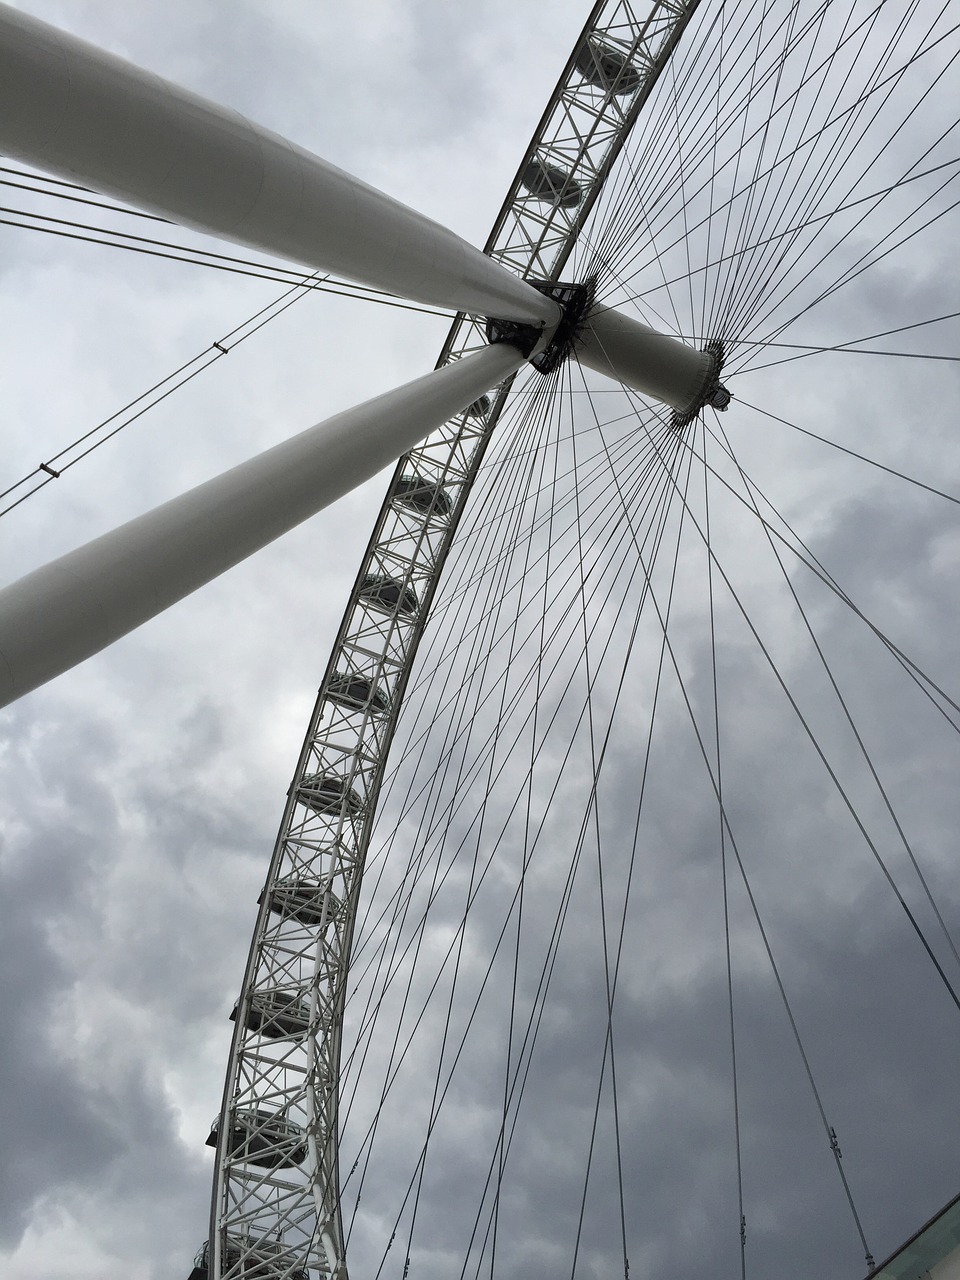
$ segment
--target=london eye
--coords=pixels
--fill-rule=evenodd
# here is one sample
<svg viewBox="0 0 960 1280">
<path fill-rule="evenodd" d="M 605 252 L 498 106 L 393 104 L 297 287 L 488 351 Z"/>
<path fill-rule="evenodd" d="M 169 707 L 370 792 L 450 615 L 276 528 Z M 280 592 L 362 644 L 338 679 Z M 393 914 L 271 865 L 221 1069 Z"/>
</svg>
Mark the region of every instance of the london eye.
<svg viewBox="0 0 960 1280">
<path fill-rule="evenodd" d="M 194 1270 L 211 1277 L 553 1272 L 861 1275 L 953 1193 L 957 1017 L 955 576 L 956 556 L 956 34 L 947 9 L 917 4 L 718 6 L 570 5 L 564 53 L 527 15 L 503 13 L 480 53 L 444 7 L 381 15 L 434 94 L 408 151 L 394 98 L 409 82 L 400 53 L 379 50 L 381 77 L 361 74 L 371 35 L 340 32 L 343 102 L 323 136 L 362 98 L 392 143 L 361 176 L 433 215 L 482 200 L 489 256 L 532 282 L 561 338 L 544 353 L 537 315 L 447 309 L 441 296 L 335 299 L 267 258 L 139 222 L 140 249 L 104 289 L 149 314 L 148 283 L 190 276 L 176 305 L 192 340 L 225 304 L 197 281 L 234 270 L 230 286 L 299 301 L 248 344 L 216 331 L 199 376 L 112 440 L 59 464 L 49 423 L 35 480 L 6 499 L 24 571 L 214 473 L 311 422 L 425 372 L 424 341 L 440 332 L 441 370 L 489 359 L 493 375 L 394 470 L 165 616 L 9 710 L 10 789 L 22 816 L 8 827 L 26 967 L 8 1006 L 44 1043 L 34 1081 L 21 1081 L 39 1135 L 46 1095 L 78 1126 L 41 1142 L 11 1223 L 13 1274 L 27 1276 L 83 1206 L 84 1148 L 107 1203 L 131 1151 L 159 1133 L 167 1185 L 180 1158 L 195 1196 L 207 1139 L 216 1160 L 211 1228 Z M 34 465 L 33 404 L 50 403 L 55 424 L 74 395 L 62 371 L 88 359 L 84 315 L 104 324 L 103 367 L 133 366 L 135 391 L 152 384 L 135 331 L 57 275 L 107 249 L 44 242 L 26 261 L 66 313 L 12 392 L 18 451 Z M 145 1179 L 139 1194 L 174 1241 L 125 1243 L 111 1214 L 81 1229 L 91 1268 L 138 1256 L 145 1276 L 192 1252 L 204 1215 Z M 47 218 L 53 197 L 91 200 L 11 158 L 1 176 L 35 203 L 7 221 L 19 247 L 31 218 L 62 237 L 107 240 L 86 210 Z M 653 386 L 632 355 L 654 330 L 673 379 Z M 287 800 L 266 883 L 269 785 Z M 232 1035 L 224 1105 L 211 1126 L 210 1084 Z M 202 90 L 262 120 L 264 112 L 211 81 Z M 322 305 L 324 341 L 288 336 Z M 123 1081 L 145 1109 L 143 1143 L 123 1105 Z M 236 421 L 239 438 L 203 432 L 210 414 Z M 412 157 L 449 145 L 427 176 Z M 292 135 L 349 171 L 351 157 Z M 259 903 L 242 987 L 243 942 Z"/>
</svg>

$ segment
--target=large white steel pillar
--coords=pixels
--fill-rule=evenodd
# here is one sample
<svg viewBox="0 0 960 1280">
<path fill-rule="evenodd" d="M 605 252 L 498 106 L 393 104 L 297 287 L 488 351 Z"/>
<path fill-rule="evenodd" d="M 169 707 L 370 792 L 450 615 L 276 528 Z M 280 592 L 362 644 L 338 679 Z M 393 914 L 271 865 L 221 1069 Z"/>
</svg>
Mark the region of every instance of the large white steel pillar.
<svg viewBox="0 0 960 1280">
<path fill-rule="evenodd" d="M 320 424 L 98 538 L 0 591 L 0 707 L 95 653 L 264 546 L 384 468 L 523 364 L 523 357 L 513 346 L 491 345 Z"/>
<path fill-rule="evenodd" d="M 581 363 L 673 408 L 682 416 L 700 408 L 718 372 L 717 359 L 710 351 L 699 350 L 667 335 L 663 335 L 634 319 L 614 310 L 599 308 L 590 314 L 576 338 L 575 353 Z"/>
<path fill-rule="evenodd" d="M 128 203 L 235 242 L 432 305 L 549 326 L 559 320 L 558 306 L 449 230 L 267 129 L 28 15 L 0 4 L 0 152 L 112 195 Z"/>
</svg>

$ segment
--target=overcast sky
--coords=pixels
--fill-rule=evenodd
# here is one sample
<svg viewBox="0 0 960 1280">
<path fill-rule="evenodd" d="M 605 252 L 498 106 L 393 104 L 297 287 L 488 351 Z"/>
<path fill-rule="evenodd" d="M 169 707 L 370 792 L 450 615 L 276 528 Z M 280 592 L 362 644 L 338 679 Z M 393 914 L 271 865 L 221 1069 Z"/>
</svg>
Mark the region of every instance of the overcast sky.
<svg viewBox="0 0 960 1280">
<path fill-rule="evenodd" d="M 131 636 L 0 714 L 0 951 L 2 955 L 0 1262 L 8 1280 L 152 1280 L 185 1274 L 206 1230 L 212 1155 L 203 1144 L 220 1097 L 234 1002 L 270 849 L 312 701 L 386 482 L 383 476 Z M 960 1189 L 956 1125 L 960 1018 L 730 598 L 716 579 L 725 799 L 874 1254 L 881 1259 Z M 382 0 L 362 3 L 32 0 L 19 6 L 245 113 L 482 244 L 585 15 L 586 5 Z M 616 1043 L 628 1248 L 632 1277 L 740 1274 L 717 807 L 668 657 L 618 991 Z M 952 493 L 960 493 L 955 364 L 838 353 L 742 375 L 723 425 L 746 466 L 864 613 L 956 699 L 958 507 L 837 453 L 746 407 L 756 404 Z M 5 582 L 327 415 L 432 368 L 448 326 L 440 319 L 319 295 L 302 301 L 1 521 Z M 282 286 L 0 226 L 0 343 L 5 488 L 268 304 Z M 866 1266 L 741 882 L 730 890 L 749 1276 L 858 1279 Z M 556 1275 L 570 1269 L 605 1028 L 596 869 L 580 870 L 505 1184 L 500 1265 L 511 1274 Z M 948 924 L 959 930 L 957 735 L 871 634 L 794 560 L 791 577 Z M 954 984 L 959 978 L 762 533 L 717 483 L 711 502 L 720 558 Z M 506 1013 L 487 993 L 430 1157 L 411 1275 L 450 1276 L 496 1141 Z M 782 336 L 785 342 L 847 341 L 957 309 L 956 213 Z M 623 902 L 658 647 L 649 602 L 600 787 L 610 901 Z M 356 1275 L 375 1270 L 414 1166 L 407 1123 L 432 1088 L 435 1058 L 428 1040 L 416 1047 L 368 1176 L 351 1250 Z M 531 883 L 520 1008 L 526 1014 L 589 794 L 589 747 L 581 739 Z M 712 695 L 705 556 L 688 528 L 673 622 L 677 659 L 701 723 L 709 730 Z M 607 1074 L 579 1266 L 593 1277 L 620 1273 L 620 1220 Z M 480 898 L 466 956 L 464 990 L 476 991 L 510 904 L 520 846 L 512 835 Z M 956 353 L 956 323 L 872 344 L 890 350 Z M 434 942 L 438 965 L 471 870 L 466 862 L 452 868 Z M 595 480 L 584 543 L 595 556 L 617 543 L 603 525 L 607 472 Z M 624 603 L 592 604 L 589 619 L 630 618 L 643 582 L 615 571 Z M 921 154 L 936 111 L 900 142 L 910 163 Z M 5 188 L 4 204 L 67 214 Z M 632 421 L 604 435 L 630 457 Z M 929 183 L 882 224 L 934 197 Z M 949 112 L 957 74 L 948 71 L 937 111 Z M 602 708 L 611 707 L 616 677 L 604 669 Z M 494 978 L 504 991 L 512 963 L 501 953 Z M 465 816 L 449 826 L 470 848 Z M 614 628 L 616 664 L 630 636 Z M 398 1249 L 383 1274 L 403 1274 Z M 560 721 L 576 714 L 557 694 Z M 586 424 L 583 450 L 600 447 Z"/>
</svg>

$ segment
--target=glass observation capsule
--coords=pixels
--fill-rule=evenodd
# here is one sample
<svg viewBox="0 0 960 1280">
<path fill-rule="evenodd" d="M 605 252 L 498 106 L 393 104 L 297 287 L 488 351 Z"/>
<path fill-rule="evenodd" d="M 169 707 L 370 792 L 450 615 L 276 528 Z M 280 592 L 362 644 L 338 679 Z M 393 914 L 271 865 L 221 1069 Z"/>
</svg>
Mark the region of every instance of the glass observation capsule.
<svg viewBox="0 0 960 1280">
<path fill-rule="evenodd" d="M 449 495 L 441 485 L 414 474 L 401 476 L 395 484 L 392 496 L 400 503 L 424 515 L 448 517 L 453 511 L 453 503 Z"/>
<path fill-rule="evenodd" d="M 419 600 L 413 588 L 404 585 L 401 581 L 385 575 L 367 574 L 362 579 L 359 595 L 365 604 L 391 614 L 396 612 L 409 617 L 415 615 L 419 608 Z"/>
<path fill-rule="evenodd" d="M 295 1254 L 279 1242 L 263 1239 L 243 1242 L 227 1236 L 222 1249 L 222 1260 L 224 1267 L 231 1267 L 242 1262 L 244 1280 L 305 1280 L 310 1280 L 308 1270 L 295 1265 L 297 1259 Z M 208 1244 L 204 1243 L 195 1259 L 195 1265 L 187 1280 L 208 1280 Z"/>
<path fill-rule="evenodd" d="M 325 878 L 315 878 L 303 876 L 289 876 L 277 881 L 270 894 L 270 910 L 278 914 L 314 926 L 330 923 L 341 907 L 340 900 L 330 892 L 329 881 Z"/>
<path fill-rule="evenodd" d="M 363 807 L 362 799 L 350 788 L 346 779 L 337 775 L 309 775 L 303 779 L 297 793 L 300 800 L 318 814 L 332 815 L 339 813 L 345 804 L 346 812 L 351 815 L 358 815 Z"/>
<path fill-rule="evenodd" d="M 327 699 L 348 710 L 364 711 L 368 709 L 382 714 L 387 711 L 389 704 L 384 694 L 376 688 L 373 681 L 366 677 L 349 673 L 334 672 L 324 693 Z"/>
<path fill-rule="evenodd" d="M 269 988 L 251 993 L 246 1013 L 245 1027 L 269 1039 L 282 1039 L 305 1034 L 309 1024 L 309 1003 L 302 995 L 281 990 L 277 988 Z M 231 1020 L 236 1021 L 239 1008 L 239 1001 L 231 1013 Z"/>
<path fill-rule="evenodd" d="M 520 178 L 521 183 L 531 196 L 536 200 L 564 208 L 577 207 L 583 198 L 583 191 L 578 182 L 566 171 L 539 158 L 534 158 L 522 171 Z"/>
<path fill-rule="evenodd" d="M 227 1147 L 229 1156 L 260 1167 L 272 1169 L 297 1167 L 306 1158 L 307 1150 L 306 1132 L 303 1128 L 281 1115 L 260 1109 L 238 1110 L 232 1116 Z M 214 1121 L 205 1145 L 215 1148 L 218 1140 L 219 1114 Z"/>
<path fill-rule="evenodd" d="M 576 52 L 575 65 L 586 81 L 616 96 L 627 96 L 635 92 L 641 81 L 641 73 L 621 51 L 595 40 L 587 40 Z"/>
</svg>

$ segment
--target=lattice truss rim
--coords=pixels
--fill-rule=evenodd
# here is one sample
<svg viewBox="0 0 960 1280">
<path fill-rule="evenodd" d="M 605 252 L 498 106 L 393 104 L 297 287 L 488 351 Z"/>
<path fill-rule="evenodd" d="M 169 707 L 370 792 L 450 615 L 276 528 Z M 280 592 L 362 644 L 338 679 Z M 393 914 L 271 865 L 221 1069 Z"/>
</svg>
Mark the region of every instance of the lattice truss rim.
<svg viewBox="0 0 960 1280">
<path fill-rule="evenodd" d="M 369 542 L 323 679 L 293 777 L 263 893 L 240 998 L 234 1012 L 235 1027 L 221 1111 L 209 1141 L 217 1150 L 210 1237 L 197 1259 L 200 1272 L 230 1280 L 256 1267 L 277 1280 L 311 1280 L 315 1271 L 346 1277 L 339 1200 L 337 1088 L 348 967 L 364 861 L 389 745 L 433 596 L 477 471 L 512 384 L 512 379 L 453 419 L 399 461 Z M 591 13 L 523 159 L 483 251 L 523 277 L 557 280 L 635 120 L 700 0 L 655 0 L 640 19 L 628 0 L 600 0 Z M 457 315 L 438 359 L 437 367 L 486 345 L 482 318 Z M 589 46 L 619 54 L 624 67 L 611 82 L 591 83 L 581 68 Z M 531 165 L 548 175 L 545 186 L 531 190 Z M 580 192 L 576 204 L 563 202 L 573 183 Z M 624 76 L 636 74 L 636 84 L 624 93 Z M 550 171 L 567 175 L 558 190 Z"/>
</svg>

